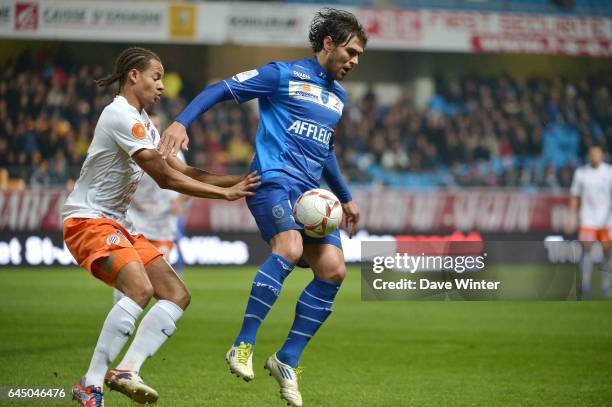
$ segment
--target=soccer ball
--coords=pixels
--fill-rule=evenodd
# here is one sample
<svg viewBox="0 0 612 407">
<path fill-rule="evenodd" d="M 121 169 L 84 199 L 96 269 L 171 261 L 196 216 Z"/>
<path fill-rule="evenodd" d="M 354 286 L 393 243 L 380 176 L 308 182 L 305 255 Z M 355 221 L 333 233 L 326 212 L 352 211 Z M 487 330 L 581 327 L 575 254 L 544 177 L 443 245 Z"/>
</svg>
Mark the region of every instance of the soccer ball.
<svg viewBox="0 0 612 407">
<path fill-rule="evenodd" d="M 342 209 L 339 199 L 332 193 L 324 189 L 314 189 L 305 192 L 298 198 L 293 209 L 293 215 L 297 223 L 304 227 L 305 235 L 316 238 L 321 238 L 333 232 L 339 226 L 342 219 Z"/>
</svg>

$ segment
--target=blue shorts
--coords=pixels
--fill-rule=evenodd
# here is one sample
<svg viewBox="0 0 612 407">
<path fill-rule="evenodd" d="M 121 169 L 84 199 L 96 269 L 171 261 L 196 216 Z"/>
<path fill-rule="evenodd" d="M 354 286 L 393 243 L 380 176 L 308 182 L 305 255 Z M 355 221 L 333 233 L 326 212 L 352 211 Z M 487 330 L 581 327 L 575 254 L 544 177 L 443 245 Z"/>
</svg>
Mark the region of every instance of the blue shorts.
<svg viewBox="0 0 612 407">
<path fill-rule="evenodd" d="M 297 230 L 301 232 L 304 244 L 330 244 L 335 246 L 342 250 L 342 246 L 339 231 L 338 229 L 323 238 L 313 238 L 304 234 L 303 227 L 297 224 L 292 214 L 292 209 L 298 197 L 304 192 L 312 188 L 305 186 L 301 186 L 294 183 L 286 178 L 273 178 L 263 182 L 256 190 L 256 195 L 247 198 L 247 204 L 258 226 L 261 236 L 267 243 L 277 234 L 289 230 Z"/>
</svg>

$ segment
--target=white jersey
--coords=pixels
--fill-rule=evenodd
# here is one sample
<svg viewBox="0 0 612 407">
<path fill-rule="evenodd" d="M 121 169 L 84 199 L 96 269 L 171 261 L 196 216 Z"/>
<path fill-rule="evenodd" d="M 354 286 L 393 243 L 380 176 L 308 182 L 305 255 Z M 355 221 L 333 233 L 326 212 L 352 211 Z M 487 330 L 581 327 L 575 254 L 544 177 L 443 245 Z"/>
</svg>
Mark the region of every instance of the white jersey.
<svg viewBox="0 0 612 407">
<path fill-rule="evenodd" d="M 610 217 L 612 210 L 612 166 L 602 162 L 597 168 L 593 168 L 590 164 L 585 165 L 576 169 L 570 190 L 571 195 L 580 198 L 580 225 L 584 227 L 601 228 L 611 226 Z"/>
<path fill-rule="evenodd" d="M 79 177 L 65 203 L 62 212 L 64 220 L 68 218 L 110 218 L 130 230 L 129 224 L 126 220 L 126 213 L 137 185 L 144 172 L 131 157 L 138 151 L 144 149 L 154 149 L 159 141 L 159 134 L 144 110 L 140 112 L 121 96 L 116 96 L 113 102 L 104 109 L 95 128 L 94 135 Z"/>
<path fill-rule="evenodd" d="M 160 188 L 154 180 L 149 175 L 145 173 L 139 183 L 128 211 L 128 218 L 132 225 L 135 232 L 143 234 L 148 240 L 169 241 L 174 241 L 178 233 L 178 215 L 174 214 L 172 210 L 172 201 L 180 196 L 178 192 L 171 190 Z M 179 158 L 184 161 L 183 155 L 179 152 Z"/>
</svg>

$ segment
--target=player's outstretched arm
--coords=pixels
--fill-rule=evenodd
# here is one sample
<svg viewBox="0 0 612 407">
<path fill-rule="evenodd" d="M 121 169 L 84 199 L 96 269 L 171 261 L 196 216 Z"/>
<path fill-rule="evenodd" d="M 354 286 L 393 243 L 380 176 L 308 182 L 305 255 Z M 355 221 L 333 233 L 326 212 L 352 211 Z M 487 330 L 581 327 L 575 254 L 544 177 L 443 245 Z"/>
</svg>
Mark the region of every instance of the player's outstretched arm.
<svg viewBox="0 0 612 407">
<path fill-rule="evenodd" d="M 229 187 L 238 183 L 244 179 L 247 175 L 222 175 L 216 174 L 194 167 L 188 165 L 176 157 L 169 156 L 167 159 L 169 165 L 185 175 L 204 183 L 222 187 Z"/>
<path fill-rule="evenodd" d="M 218 82 L 207 86 L 179 115 L 176 119 L 163 133 L 157 149 L 164 160 L 169 156 L 175 156 L 181 148 L 187 151 L 189 141 L 186 130 L 196 118 L 208 110 L 217 103 L 222 101 L 231 99 L 232 95 L 230 89 L 222 82 Z"/>
<path fill-rule="evenodd" d="M 175 122 L 164 131 L 158 149 L 164 159 L 171 155 L 175 155 L 181 147 L 186 150 L 188 139 L 185 129 L 189 127 L 193 121 L 217 103 L 233 98 L 239 104 L 255 98 L 273 95 L 279 87 L 280 73 L 278 66 L 273 62 L 259 68 L 244 72 L 208 86 L 177 116 Z"/>
<path fill-rule="evenodd" d="M 258 186 L 260 178 L 259 176 L 251 174 L 232 187 L 226 188 L 216 186 L 200 182 L 181 173 L 173 168 L 164 160 L 159 155 L 156 151 L 149 149 L 144 149 L 135 153 L 132 157 L 141 168 L 154 179 L 159 186 L 164 189 L 171 189 L 184 194 L 202 198 L 223 199 L 231 201 L 256 194 L 251 190 Z"/>
</svg>

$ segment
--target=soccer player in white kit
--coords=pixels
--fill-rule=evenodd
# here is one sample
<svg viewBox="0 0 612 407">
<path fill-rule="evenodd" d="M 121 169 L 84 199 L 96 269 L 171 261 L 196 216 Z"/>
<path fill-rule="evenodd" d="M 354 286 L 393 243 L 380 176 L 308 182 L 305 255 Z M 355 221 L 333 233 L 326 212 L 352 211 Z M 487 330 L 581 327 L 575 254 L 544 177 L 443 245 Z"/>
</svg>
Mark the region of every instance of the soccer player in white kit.
<svg viewBox="0 0 612 407">
<path fill-rule="evenodd" d="M 582 295 L 587 298 L 590 293 L 593 264 L 591 253 L 594 242 L 600 242 L 604 250 L 604 255 L 602 287 L 604 296 L 608 296 L 609 289 L 612 278 L 612 258 L 611 251 L 612 229 L 612 166 L 604 162 L 604 155 L 601 146 L 594 145 L 589 148 L 588 155 L 589 163 L 576 169 L 570 190 L 571 197 L 568 217 L 565 229 L 566 233 L 570 234 L 575 230 L 576 216 L 579 208 L 579 223 L 578 236 L 583 246 L 583 254 L 580 265 L 582 277 Z"/>
<path fill-rule="evenodd" d="M 173 190 L 160 188 L 153 178 L 146 173 L 144 173 L 138 184 L 127 213 L 127 218 L 135 232 L 142 235 L 160 251 L 166 260 L 170 263 L 170 255 L 179 234 L 179 218 L 184 211 L 185 206 L 188 201 L 189 197 Z M 116 287 L 113 291 L 114 304 L 118 302 L 124 295 Z M 150 119 L 157 129 L 160 129 L 159 117 L 150 115 Z M 185 163 L 185 156 L 179 150 L 177 158 Z M 182 280 L 182 270 L 175 266 L 174 270 Z"/>
<path fill-rule="evenodd" d="M 98 121 L 80 176 L 65 203 L 63 210 L 65 243 L 78 263 L 95 277 L 120 290 L 125 296 L 112 307 L 103 325 L 87 373 L 72 387 L 73 398 L 83 407 L 102 407 L 104 403 L 102 389 L 104 383 L 140 403 L 151 403 L 157 401 L 158 393 L 142 381 L 139 371 L 145 359 L 153 355 L 176 330 L 176 323 L 190 302 L 190 293 L 159 252 L 144 236 L 132 234 L 126 218 L 126 212 L 138 183 L 144 172 L 150 175 L 160 187 L 199 197 L 235 200 L 253 194 L 250 190 L 258 185 L 259 177 L 252 173 L 244 177 L 214 175 L 188 166 L 173 156 L 163 159 L 155 149 L 160 136 L 144 109 L 159 100 L 164 88 L 162 80 L 164 71 L 159 57 L 151 51 L 140 48 L 129 48 L 122 52 L 116 61 L 115 73 L 96 82 L 100 86 L 107 86 L 119 81 L 119 92 L 113 102 L 104 109 Z M 115 359 L 134 331 L 136 322 L 153 295 L 158 300 L 140 322 L 133 341 L 121 362 L 107 374 L 108 365 Z"/>
</svg>

